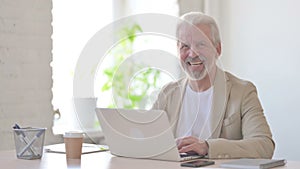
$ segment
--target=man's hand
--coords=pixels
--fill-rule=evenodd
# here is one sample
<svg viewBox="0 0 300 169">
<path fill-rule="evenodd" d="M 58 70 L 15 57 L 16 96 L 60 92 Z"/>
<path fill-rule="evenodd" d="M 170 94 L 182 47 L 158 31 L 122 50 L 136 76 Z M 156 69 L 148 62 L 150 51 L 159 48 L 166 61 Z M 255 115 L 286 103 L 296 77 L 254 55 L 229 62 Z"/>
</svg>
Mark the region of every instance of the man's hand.
<svg viewBox="0 0 300 169">
<path fill-rule="evenodd" d="M 191 136 L 186 137 L 180 138 L 176 140 L 177 146 L 180 153 L 196 153 L 200 155 L 207 155 L 208 151 L 208 145 L 206 141 L 198 139 L 198 138 Z"/>
</svg>

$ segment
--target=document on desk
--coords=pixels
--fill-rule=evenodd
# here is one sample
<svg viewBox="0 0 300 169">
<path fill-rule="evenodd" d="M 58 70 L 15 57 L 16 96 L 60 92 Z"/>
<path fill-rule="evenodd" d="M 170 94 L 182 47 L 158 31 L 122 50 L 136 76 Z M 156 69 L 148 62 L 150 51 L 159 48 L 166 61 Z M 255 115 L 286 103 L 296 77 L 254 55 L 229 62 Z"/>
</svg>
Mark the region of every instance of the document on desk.
<svg viewBox="0 0 300 169">
<path fill-rule="evenodd" d="M 286 164 L 286 160 L 282 159 L 237 159 L 239 160 L 235 160 L 227 162 L 221 164 L 220 167 L 226 168 L 237 169 L 267 169 L 279 166 L 282 166 Z"/>
<path fill-rule="evenodd" d="M 92 144 L 88 143 L 83 143 L 82 148 L 82 154 L 94 153 L 95 152 L 108 151 L 109 149 L 107 145 Z M 59 143 L 61 144 L 56 144 L 45 146 L 45 150 L 46 152 L 55 153 L 60 153 L 65 154 L 65 144 L 63 143 Z"/>
</svg>

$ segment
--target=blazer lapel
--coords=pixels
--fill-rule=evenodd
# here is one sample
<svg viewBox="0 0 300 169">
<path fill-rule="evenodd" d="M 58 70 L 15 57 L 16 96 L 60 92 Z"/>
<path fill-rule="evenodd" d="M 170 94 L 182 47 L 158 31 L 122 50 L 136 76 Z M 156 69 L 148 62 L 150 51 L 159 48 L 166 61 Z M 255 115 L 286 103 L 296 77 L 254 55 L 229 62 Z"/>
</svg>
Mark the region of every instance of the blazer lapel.
<svg viewBox="0 0 300 169">
<path fill-rule="evenodd" d="M 176 99 L 177 102 L 174 107 L 174 121 L 172 120 L 170 120 L 174 122 L 171 125 L 173 133 L 176 134 L 177 126 L 180 114 L 181 108 L 183 103 L 182 103 L 184 98 L 186 87 L 187 83 L 188 85 L 188 80 L 189 79 L 185 78 L 183 79 L 179 82 L 177 87 L 179 88 L 176 90 L 174 91 L 176 91 L 175 98 L 172 99 Z"/>
<path fill-rule="evenodd" d="M 229 94 L 231 89 L 231 83 L 230 83 L 228 78 L 225 73 L 225 72 L 218 68 L 217 69 L 216 76 L 215 78 L 214 85 L 213 100 L 211 112 L 210 121 L 210 126 L 211 136 L 208 138 L 218 138 L 220 135 L 223 120 L 225 113 L 227 103 Z"/>
</svg>

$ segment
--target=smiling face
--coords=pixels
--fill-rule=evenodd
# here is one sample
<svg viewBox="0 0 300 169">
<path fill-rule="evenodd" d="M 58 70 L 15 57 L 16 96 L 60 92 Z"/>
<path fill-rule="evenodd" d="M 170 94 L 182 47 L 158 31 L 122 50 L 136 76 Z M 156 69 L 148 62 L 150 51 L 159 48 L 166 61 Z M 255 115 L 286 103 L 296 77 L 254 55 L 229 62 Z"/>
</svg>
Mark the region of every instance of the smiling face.
<svg viewBox="0 0 300 169">
<path fill-rule="evenodd" d="M 212 42 L 212 35 L 210 27 L 208 25 L 200 24 L 196 26 L 198 27 L 194 27 L 187 25 L 183 26 L 180 30 L 178 36 L 178 44 L 177 44 L 181 62 L 181 65 L 188 76 L 193 80 L 201 80 L 208 77 L 209 73 L 216 68 L 216 60 L 220 54 L 220 49 L 219 44 L 215 45 Z"/>
</svg>

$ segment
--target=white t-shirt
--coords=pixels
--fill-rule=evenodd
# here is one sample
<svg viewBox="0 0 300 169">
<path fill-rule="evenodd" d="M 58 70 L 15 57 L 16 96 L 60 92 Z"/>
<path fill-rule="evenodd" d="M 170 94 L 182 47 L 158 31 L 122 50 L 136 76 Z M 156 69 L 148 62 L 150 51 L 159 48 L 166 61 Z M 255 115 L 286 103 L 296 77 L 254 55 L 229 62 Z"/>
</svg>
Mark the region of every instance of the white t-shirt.
<svg viewBox="0 0 300 169">
<path fill-rule="evenodd" d="M 211 134 L 210 123 L 209 116 L 210 118 L 210 112 L 212 104 L 213 91 L 213 87 L 211 87 L 205 91 L 201 92 L 197 92 L 193 91 L 189 85 L 187 85 L 185 93 L 183 100 L 183 104 L 181 110 L 178 122 L 176 133 L 176 138 L 189 136 L 193 136 L 197 137 L 201 139 L 208 139 Z"/>
</svg>

